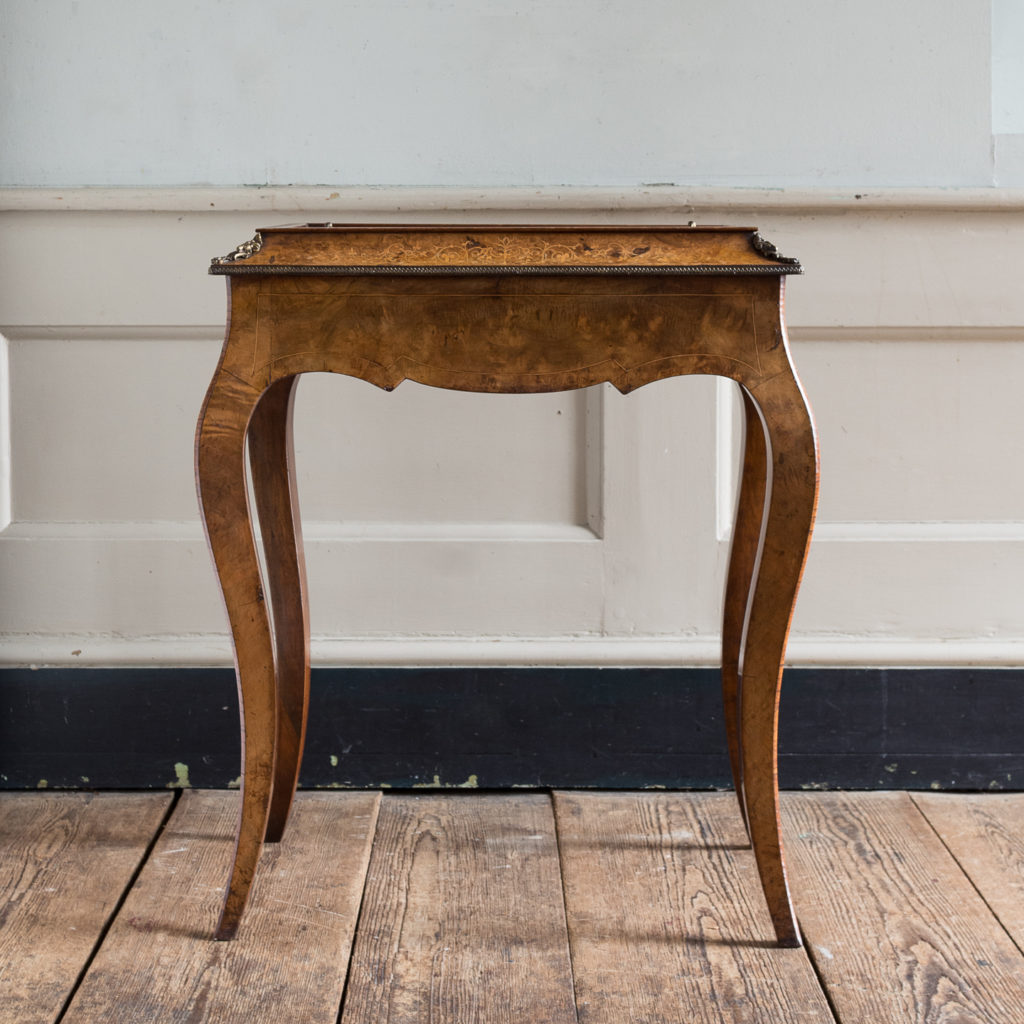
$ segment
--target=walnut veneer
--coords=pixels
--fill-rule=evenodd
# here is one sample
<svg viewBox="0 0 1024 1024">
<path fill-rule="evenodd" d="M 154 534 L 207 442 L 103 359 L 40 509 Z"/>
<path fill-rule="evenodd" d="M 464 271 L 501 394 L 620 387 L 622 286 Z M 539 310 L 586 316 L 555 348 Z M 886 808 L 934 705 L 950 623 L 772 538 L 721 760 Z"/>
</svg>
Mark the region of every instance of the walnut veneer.
<svg viewBox="0 0 1024 1024">
<path fill-rule="evenodd" d="M 722 678 L 732 772 L 777 937 L 782 946 L 801 943 L 787 888 L 779 826 L 777 780 L 777 714 L 786 639 L 815 515 L 819 461 L 812 418 L 791 360 L 783 322 L 784 275 L 800 270 L 749 227 L 407 226 L 320 224 L 265 229 L 209 268 L 229 278 L 229 322 L 223 350 L 199 419 L 196 438 L 197 480 L 205 528 L 230 622 L 239 687 L 243 744 L 242 805 L 234 865 L 216 936 L 230 939 L 238 928 L 263 842 L 281 839 L 296 785 L 306 726 L 309 684 L 309 624 L 291 434 L 295 382 L 303 371 L 329 371 L 355 376 L 389 391 L 406 379 L 442 388 L 484 392 L 548 392 L 609 382 L 624 393 L 665 377 L 695 373 L 722 375 L 738 382 L 746 418 L 742 479 L 724 603 Z M 261 574 L 247 500 L 244 461 L 247 438 L 255 499 L 268 566 L 266 585 Z"/>
</svg>

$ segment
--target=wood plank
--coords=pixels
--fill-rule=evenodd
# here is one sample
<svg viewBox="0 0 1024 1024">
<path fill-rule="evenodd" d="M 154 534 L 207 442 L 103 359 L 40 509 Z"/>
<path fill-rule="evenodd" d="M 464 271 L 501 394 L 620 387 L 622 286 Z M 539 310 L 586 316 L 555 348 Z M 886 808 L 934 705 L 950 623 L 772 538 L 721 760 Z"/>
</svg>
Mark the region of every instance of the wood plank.
<svg viewBox="0 0 1024 1024">
<path fill-rule="evenodd" d="M 287 833 L 282 843 L 267 846 L 258 867 L 250 906 L 235 941 L 220 944 L 211 940 L 233 855 L 233 837 L 238 818 L 238 793 L 186 791 L 68 1009 L 65 1024 L 187 1021 L 191 1024 L 270 1021 L 335 1022 L 341 1000 L 346 968 L 379 801 L 379 794 L 304 792 L 297 797 Z"/>
<path fill-rule="evenodd" d="M 794 900 L 810 951 L 843 1024 L 877 1024 L 890 1021 L 911 1024 L 1020 1024 L 1024 1010 L 1024 959 L 906 793 L 785 794 L 783 803 Z"/>
<path fill-rule="evenodd" d="M 917 793 L 912 797 L 1020 949 L 1024 950 L 1024 794 L 961 794 Z"/>
<path fill-rule="evenodd" d="M 7 1024 L 48 1024 L 55 1021 L 166 813 L 172 794 L 9 793 L 0 794 L 0 1022 Z"/>
<path fill-rule="evenodd" d="M 753 860 L 733 794 L 630 793 L 622 794 L 564 792 L 554 795 L 580 1021 L 585 1024 L 739 1022 L 746 1024 L 831 1024 L 833 1017 L 803 949 L 778 949 Z"/>
<path fill-rule="evenodd" d="M 383 802 L 349 979 L 342 1024 L 413 1024 L 451 1022 L 558 1024 L 576 1021 L 553 817 L 549 797 L 540 794 L 456 795 L 390 796 Z"/>
</svg>

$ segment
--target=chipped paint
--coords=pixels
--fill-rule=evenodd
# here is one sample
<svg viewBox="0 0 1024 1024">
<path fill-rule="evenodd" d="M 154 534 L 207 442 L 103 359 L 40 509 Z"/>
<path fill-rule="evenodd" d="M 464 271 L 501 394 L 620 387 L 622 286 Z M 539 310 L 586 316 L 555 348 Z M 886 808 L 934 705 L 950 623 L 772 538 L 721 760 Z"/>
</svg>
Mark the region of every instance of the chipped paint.
<svg viewBox="0 0 1024 1024">
<path fill-rule="evenodd" d="M 417 789 L 433 788 L 448 789 L 458 788 L 463 789 L 474 789 L 478 788 L 478 776 L 475 774 L 470 774 L 465 782 L 459 783 L 443 783 L 438 774 L 434 774 L 432 782 L 426 783 L 414 783 L 412 788 Z"/>
<path fill-rule="evenodd" d="M 240 789 L 242 779 L 241 774 L 234 779 L 230 780 L 227 784 L 227 789 Z"/>
<path fill-rule="evenodd" d="M 338 755 L 332 754 L 329 759 L 332 767 L 338 767 Z"/>
<path fill-rule="evenodd" d="M 174 768 L 176 779 L 172 782 L 166 784 L 166 788 L 180 788 L 178 789 L 192 788 L 189 778 L 189 769 L 187 764 L 180 762 L 175 762 Z"/>
<path fill-rule="evenodd" d="M 48 781 L 45 779 L 40 779 L 36 787 L 38 789 L 46 789 L 48 786 Z"/>
<path fill-rule="evenodd" d="M 885 772 L 892 774 L 897 771 L 899 766 L 898 763 L 894 763 L 890 764 L 883 765 Z"/>
<path fill-rule="evenodd" d="M 84 776 L 80 776 L 80 780 L 84 783 L 89 783 L 90 781 L 90 777 L 86 776 L 82 775 Z"/>
<path fill-rule="evenodd" d="M 350 790 L 355 789 L 364 790 L 387 789 L 393 788 L 391 783 L 384 783 L 361 785 L 356 786 L 350 779 L 340 781 L 336 780 L 328 783 L 319 783 L 307 788 L 314 789 L 318 791 L 329 790 Z"/>
</svg>

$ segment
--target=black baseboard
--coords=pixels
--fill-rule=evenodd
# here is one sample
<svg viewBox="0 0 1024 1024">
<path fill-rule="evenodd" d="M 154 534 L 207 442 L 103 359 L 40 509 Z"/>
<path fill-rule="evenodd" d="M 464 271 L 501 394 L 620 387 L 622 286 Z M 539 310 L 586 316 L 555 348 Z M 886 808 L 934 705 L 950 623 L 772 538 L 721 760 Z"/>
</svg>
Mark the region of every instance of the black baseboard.
<svg viewBox="0 0 1024 1024">
<path fill-rule="evenodd" d="M 480 787 L 720 788 L 730 786 L 717 671 L 709 669 L 358 669 L 314 669 L 309 735 L 301 777 L 303 787 Z M 780 733 L 780 785 L 790 788 L 1024 790 L 1024 669 L 791 669 L 785 675 Z M 240 759 L 234 674 L 228 669 L 86 669 L 0 670 L 0 788 L 136 789 L 185 785 L 221 789 L 237 783 Z"/>
</svg>

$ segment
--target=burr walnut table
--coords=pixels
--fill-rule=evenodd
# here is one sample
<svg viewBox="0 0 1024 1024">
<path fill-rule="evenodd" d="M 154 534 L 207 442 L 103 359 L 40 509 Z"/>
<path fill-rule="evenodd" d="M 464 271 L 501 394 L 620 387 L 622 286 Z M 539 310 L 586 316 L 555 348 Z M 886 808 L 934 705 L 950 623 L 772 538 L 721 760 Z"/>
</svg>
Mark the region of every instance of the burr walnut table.
<svg viewBox="0 0 1024 1024">
<path fill-rule="evenodd" d="M 229 280 L 229 322 L 224 347 L 197 424 L 196 462 L 201 511 L 231 626 L 240 698 L 243 747 L 241 814 L 233 869 L 216 937 L 229 940 L 239 925 L 263 842 L 281 840 L 295 789 L 306 727 L 309 681 L 309 630 L 291 434 L 294 385 L 304 371 L 331 371 L 356 377 L 389 391 L 406 379 L 437 387 L 469 391 L 530 393 L 568 390 L 609 382 L 624 393 L 669 376 L 699 373 L 729 377 L 739 384 L 746 420 L 742 478 L 724 602 L 722 672 L 728 743 L 733 775 L 778 942 L 789 947 L 801 943 L 787 888 L 779 828 L 777 778 L 777 708 L 787 635 L 815 515 L 818 452 L 811 415 L 791 361 L 782 316 L 785 275 L 800 272 L 798 261 L 783 257 L 752 228 L 695 226 L 579 227 L 392 226 L 309 224 L 265 229 L 209 268 Z M 244 461 L 247 439 L 254 495 L 268 570 L 265 590 L 250 520 Z"/>
</svg>

